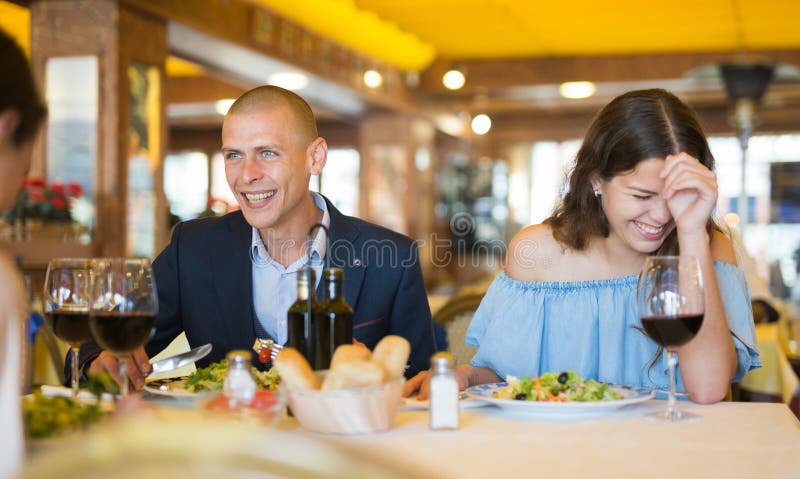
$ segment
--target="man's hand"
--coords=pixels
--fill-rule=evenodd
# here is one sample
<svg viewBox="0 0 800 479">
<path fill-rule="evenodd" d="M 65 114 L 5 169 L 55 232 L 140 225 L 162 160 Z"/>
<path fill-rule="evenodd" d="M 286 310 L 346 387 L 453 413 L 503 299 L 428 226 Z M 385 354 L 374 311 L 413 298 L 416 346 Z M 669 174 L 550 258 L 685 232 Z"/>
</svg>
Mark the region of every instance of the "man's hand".
<svg viewBox="0 0 800 479">
<path fill-rule="evenodd" d="M 146 354 L 143 347 L 139 347 L 134 353 L 127 357 L 126 370 L 129 381 L 136 389 L 141 389 L 144 385 L 145 378 L 152 371 L 152 367 Z M 114 354 L 108 351 L 104 351 L 89 365 L 88 374 L 98 374 L 107 370 L 117 383 L 121 384 L 118 359 Z"/>
<path fill-rule="evenodd" d="M 422 371 L 405 383 L 402 397 L 410 397 L 414 392 L 418 392 L 417 400 L 425 400 L 429 398 L 430 392 L 430 376 L 429 371 Z M 456 367 L 456 377 L 459 391 L 463 391 L 470 386 L 470 378 L 473 372 L 473 367 L 464 365 Z"/>
</svg>

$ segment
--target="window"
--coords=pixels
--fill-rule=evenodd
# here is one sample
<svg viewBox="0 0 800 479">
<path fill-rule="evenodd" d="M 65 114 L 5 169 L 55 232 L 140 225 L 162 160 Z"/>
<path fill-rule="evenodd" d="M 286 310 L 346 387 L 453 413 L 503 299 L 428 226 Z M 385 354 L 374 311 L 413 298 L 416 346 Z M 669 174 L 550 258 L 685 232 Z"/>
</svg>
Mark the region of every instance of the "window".
<svg viewBox="0 0 800 479">
<path fill-rule="evenodd" d="M 344 214 L 353 216 L 358 215 L 359 201 L 359 189 L 360 155 L 356 149 L 330 149 L 328 152 L 326 165 L 321 175 L 311 177 L 310 188 L 323 194 Z"/>
<path fill-rule="evenodd" d="M 183 153 L 171 154 L 166 156 L 164 166 L 164 191 L 169 204 L 170 211 L 182 220 L 192 219 L 197 217 L 206 210 L 209 189 L 208 174 L 208 156 L 201 152 L 185 152 Z"/>
</svg>

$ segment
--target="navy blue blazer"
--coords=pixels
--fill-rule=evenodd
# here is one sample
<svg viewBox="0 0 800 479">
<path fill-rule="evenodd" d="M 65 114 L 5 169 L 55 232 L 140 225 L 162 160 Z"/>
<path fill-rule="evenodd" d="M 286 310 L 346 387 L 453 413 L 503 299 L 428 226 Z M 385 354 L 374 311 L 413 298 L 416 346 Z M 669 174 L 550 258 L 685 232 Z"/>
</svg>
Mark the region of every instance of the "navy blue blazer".
<svg viewBox="0 0 800 479">
<path fill-rule="evenodd" d="M 235 349 L 251 350 L 256 337 L 251 258 L 252 228 L 238 210 L 221 217 L 198 219 L 180 223 L 174 227 L 171 241 L 153 263 L 159 301 L 155 332 L 145 349 L 150 357 L 161 351 L 184 330 L 191 348 L 212 342 L 212 352 L 197 364 L 199 368 L 223 359 L 228 351 Z M 344 268 L 343 296 L 354 309 L 353 335 L 371 349 L 384 335 L 393 334 L 405 337 L 412 344 L 407 377 L 428 368 L 434 345 L 432 321 L 415 242 L 403 235 L 353 217 L 343 215 L 326 199 L 330 220 L 330 248 L 326 253 L 332 266 Z M 98 355 L 100 350 L 94 343 L 81 346 L 81 366 Z"/>
</svg>

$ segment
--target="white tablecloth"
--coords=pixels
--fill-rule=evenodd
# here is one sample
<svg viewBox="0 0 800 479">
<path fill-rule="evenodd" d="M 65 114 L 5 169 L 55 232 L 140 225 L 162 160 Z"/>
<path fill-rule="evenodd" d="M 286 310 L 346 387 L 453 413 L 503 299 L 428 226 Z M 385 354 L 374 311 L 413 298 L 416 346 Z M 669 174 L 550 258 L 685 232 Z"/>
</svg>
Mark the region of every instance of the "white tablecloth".
<svg viewBox="0 0 800 479">
<path fill-rule="evenodd" d="M 650 401 L 612 416 L 575 422 L 547 422 L 528 418 L 492 408 L 470 409 L 461 412 L 462 427 L 459 431 L 434 432 L 429 429 L 425 411 L 399 413 L 395 429 L 384 433 L 351 437 L 318 436 L 338 444 L 356 448 L 399 466 L 445 478 L 515 478 L 519 477 L 664 478 L 710 477 L 733 478 L 777 478 L 800 477 L 800 424 L 785 405 L 772 403 L 720 403 L 706 407 L 683 402 L 683 407 L 702 416 L 699 421 L 691 423 L 661 423 L 642 417 L 644 413 L 664 407 L 665 401 Z"/>
<path fill-rule="evenodd" d="M 359 436 L 332 436 L 305 432 L 293 418 L 285 417 L 274 431 L 250 422 L 228 421 L 221 423 L 196 409 L 172 407 L 163 402 L 161 408 L 95 427 L 87 437 L 43 447 L 31 456 L 26 478 L 70 477 L 111 477 L 125 471 L 128 477 L 191 477 L 198 479 L 225 477 L 245 477 L 394 478 L 485 478 L 496 479 L 537 478 L 725 478 L 800 478 L 800 424 L 783 403 L 721 403 L 709 406 L 680 404 L 701 416 L 698 422 L 673 424 L 657 422 L 644 418 L 644 413 L 662 408 L 664 401 L 650 401 L 605 418 L 567 422 L 548 422 L 510 414 L 494 408 L 462 410 L 460 431 L 430 431 L 427 411 L 400 411 L 394 430 Z M 280 475 L 288 470 L 295 471 L 289 476 Z"/>
</svg>

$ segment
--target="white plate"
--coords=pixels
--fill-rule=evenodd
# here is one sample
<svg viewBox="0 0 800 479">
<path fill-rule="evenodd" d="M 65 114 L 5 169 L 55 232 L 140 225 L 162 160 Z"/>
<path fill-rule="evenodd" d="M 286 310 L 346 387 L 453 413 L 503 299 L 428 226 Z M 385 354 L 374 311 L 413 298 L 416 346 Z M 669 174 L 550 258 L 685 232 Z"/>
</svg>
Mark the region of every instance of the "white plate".
<svg viewBox="0 0 800 479">
<path fill-rule="evenodd" d="M 430 408 L 430 404 L 429 400 L 417 400 L 415 395 L 407 398 L 403 398 L 403 402 L 400 409 L 407 410 L 426 410 Z M 461 392 L 459 398 L 459 409 L 465 409 L 482 407 L 490 405 L 487 402 L 470 397 L 465 392 Z"/>
<path fill-rule="evenodd" d="M 166 378 L 151 381 L 146 383 L 143 389 L 148 392 L 155 395 L 178 398 L 184 398 L 193 399 L 216 394 L 218 391 L 211 391 L 193 392 L 186 389 L 184 385 L 187 378 L 185 375 L 181 377 Z"/>
<path fill-rule="evenodd" d="M 544 402 L 495 398 L 494 394 L 497 390 L 507 387 L 507 382 L 485 384 L 471 387 L 467 389 L 467 393 L 471 398 L 501 407 L 511 411 L 544 417 L 557 418 L 576 418 L 614 413 L 624 407 L 646 401 L 654 397 L 655 391 L 641 387 L 618 385 L 612 385 L 611 388 L 622 395 L 624 399 L 608 401 L 580 402 Z"/>
</svg>

